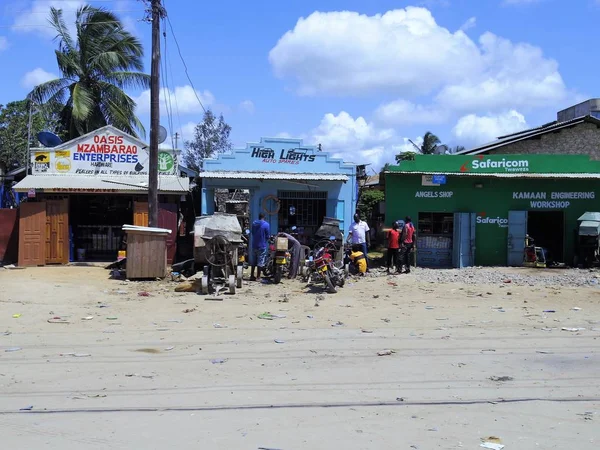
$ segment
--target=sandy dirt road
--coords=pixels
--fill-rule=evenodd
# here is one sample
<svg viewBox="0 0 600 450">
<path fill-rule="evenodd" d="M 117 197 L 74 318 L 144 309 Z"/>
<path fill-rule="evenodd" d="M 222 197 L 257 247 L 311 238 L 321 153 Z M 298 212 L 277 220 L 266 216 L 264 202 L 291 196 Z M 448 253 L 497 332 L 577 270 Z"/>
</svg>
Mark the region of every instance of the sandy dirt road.
<svg viewBox="0 0 600 450">
<path fill-rule="evenodd" d="M 320 299 L 300 282 L 286 281 L 281 285 L 246 284 L 238 294 L 213 302 L 191 293 L 174 293 L 174 282 L 137 283 L 109 280 L 107 271 L 93 267 L 50 267 L 19 270 L 0 270 L 0 440 L 6 449 L 259 449 L 476 449 L 489 436 L 499 437 L 506 449 L 596 449 L 600 447 L 600 287 L 519 286 L 513 283 L 474 284 L 420 282 L 419 271 L 409 276 L 369 278 L 351 282 L 340 292 Z M 257 317 L 266 311 L 283 317 L 269 321 Z M 518 271 L 505 270 L 507 280 Z M 377 356 L 383 350 L 392 350 L 391 355 Z M 148 290 L 150 297 L 137 295 Z"/>
</svg>

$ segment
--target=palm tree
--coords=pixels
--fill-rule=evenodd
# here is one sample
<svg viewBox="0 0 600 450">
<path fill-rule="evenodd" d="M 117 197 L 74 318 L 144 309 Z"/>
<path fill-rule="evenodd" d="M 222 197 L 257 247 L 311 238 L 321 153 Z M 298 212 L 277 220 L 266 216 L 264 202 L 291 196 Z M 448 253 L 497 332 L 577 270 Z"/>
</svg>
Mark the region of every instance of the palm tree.
<svg viewBox="0 0 600 450">
<path fill-rule="evenodd" d="M 145 137 L 145 129 L 135 114 L 136 102 L 123 91 L 128 88 L 148 88 L 150 77 L 143 73 L 143 48 L 140 41 L 124 29 L 117 16 L 107 10 L 86 5 L 78 9 L 75 22 L 76 40 L 72 37 L 64 21 L 61 9 L 52 8 L 49 21 L 56 31 L 59 48 L 55 51 L 61 77 L 41 84 L 34 88 L 27 97 L 38 104 L 60 104 L 60 121 L 67 137 L 72 139 L 109 124 L 137 137 L 139 133 Z"/>
<path fill-rule="evenodd" d="M 423 138 L 423 142 L 420 148 L 422 154 L 427 154 L 427 155 L 435 153 L 437 148 L 441 143 L 440 139 L 434 134 L 428 131 L 427 131 Z"/>
</svg>

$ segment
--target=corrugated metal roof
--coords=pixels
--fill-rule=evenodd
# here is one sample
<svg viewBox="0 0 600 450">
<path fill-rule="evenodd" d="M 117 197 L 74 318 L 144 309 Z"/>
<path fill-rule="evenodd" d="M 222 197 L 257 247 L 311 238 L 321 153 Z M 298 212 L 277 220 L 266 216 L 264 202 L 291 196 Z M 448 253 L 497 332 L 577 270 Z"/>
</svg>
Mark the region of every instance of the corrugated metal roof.
<svg viewBox="0 0 600 450">
<path fill-rule="evenodd" d="M 245 179 L 268 180 L 286 180 L 309 181 L 346 181 L 349 179 L 347 175 L 342 174 L 324 173 L 300 173 L 278 172 L 226 171 L 206 171 L 199 174 L 200 178 L 229 179 Z"/>
<path fill-rule="evenodd" d="M 458 152 L 454 155 L 463 155 L 467 154 L 472 155 L 476 155 L 482 153 L 516 142 L 559 130 L 565 128 L 577 125 L 584 122 L 594 123 L 600 127 L 600 120 L 591 116 L 584 116 L 562 122 L 552 122 L 549 124 L 540 127 L 522 131 L 511 135 L 503 136 L 494 141 L 482 145 L 474 148 Z"/>
<path fill-rule="evenodd" d="M 585 179 L 600 179 L 600 173 L 529 173 L 525 172 L 505 173 L 488 173 L 458 172 L 433 172 L 413 171 L 409 172 L 393 171 L 386 171 L 385 174 L 402 175 L 437 175 L 460 176 L 467 176 L 484 178 L 488 177 L 499 178 L 567 178 L 574 179 L 578 178 Z"/>
<path fill-rule="evenodd" d="M 16 192 L 26 192 L 30 189 L 37 189 L 49 192 L 91 192 L 98 191 L 123 193 L 130 192 L 147 192 L 148 188 L 148 176 L 142 176 L 113 177 L 105 176 L 62 175 L 55 174 L 51 175 L 30 175 L 26 177 L 13 187 Z M 158 180 L 159 192 L 185 193 L 189 191 L 189 179 L 184 177 L 179 177 L 171 175 L 161 175 Z"/>
</svg>

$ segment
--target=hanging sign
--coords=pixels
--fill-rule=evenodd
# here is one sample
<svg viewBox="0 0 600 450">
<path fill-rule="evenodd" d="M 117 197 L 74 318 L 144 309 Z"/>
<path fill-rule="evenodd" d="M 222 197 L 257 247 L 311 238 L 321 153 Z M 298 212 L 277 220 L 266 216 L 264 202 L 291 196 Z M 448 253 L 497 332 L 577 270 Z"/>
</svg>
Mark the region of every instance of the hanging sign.
<svg viewBox="0 0 600 450">
<path fill-rule="evenodd" d="M 35 198 L 36 196 L 36 192 L 34 188 L 28 190 L 27 195 L 28 198 Z"/>
<path fill-rule="evenodd" d="M 63 144 L 55 148 L 43 149 L 35 149 L 32 153 L 32 168 L 34 174 L 47 174 L 51 173 L 64 174 L 117 176 L 148 175 L 149 159 L 149 150 L 147 146 L 137 139 L 116 130 L 104 128 L 97 133 L 93 133 Z M 176 155 L 175 151 L 160 150 L 158 160 L 158 169 L 160 174 L 176 174 Z"/>
</svg>

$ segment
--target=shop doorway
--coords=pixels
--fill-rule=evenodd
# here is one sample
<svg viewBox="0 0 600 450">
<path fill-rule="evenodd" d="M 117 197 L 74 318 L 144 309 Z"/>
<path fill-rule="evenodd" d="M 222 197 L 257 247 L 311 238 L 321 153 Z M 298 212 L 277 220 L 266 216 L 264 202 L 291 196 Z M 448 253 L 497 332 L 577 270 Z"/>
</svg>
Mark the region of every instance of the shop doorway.
<svg viewBox="0 0 600 450">
<path fill-rule="evenodd" d="M 310 245 L 312 237 L 321 225 L 326 214 L 327 206 L 327 192 L 279 191 L 278 195 L 280 207 L 278 215 L 279 231 L 288 231 L 295 225 L 300 242 L 304 245 Z"/>
<path fill-rule="evenodd" d="M 43 266 L 45 263 L 45 254 L 46 206 L 46 202 L 23 202 L 19 207 L 19 241 L 18 266 Z"/>
<path fill-rule="evenodd" d="M 563 211 L 529 211 L 527 214 L 527 234 L 534 239 L 535 246 L 547 249 L 548 253 L 546 256 L 547 260 L 558 262 L 564 262 L 564 231 L 565 224 Z"/>
<path fill-rule="evenodd" d="M 69 201 L 66 197 L 59 199 L 46 199 L 46 203 L 45 264 L 67 264 L 69 260 L 70 247 L 69 246 Z"/>
<path fill-rule="evenodd" d="M 451 267 L 453 263 L 454 213 L 420 212 L 418 218 L 416 251 L 417 265 L 425 267 Z"/>
<path fill-rule="evenodd" d="M 133 202 L 131 196 L 109 195 L 73 195 L 70 199 L 70 222 L 73 235 L 73 241 L 76 259 L 90 261 L 112 261 L 116 259 L 119 250 L 125 250 L 124 235 L 122 228 L 123 224 L 132 223 Z"/>
</svg>

